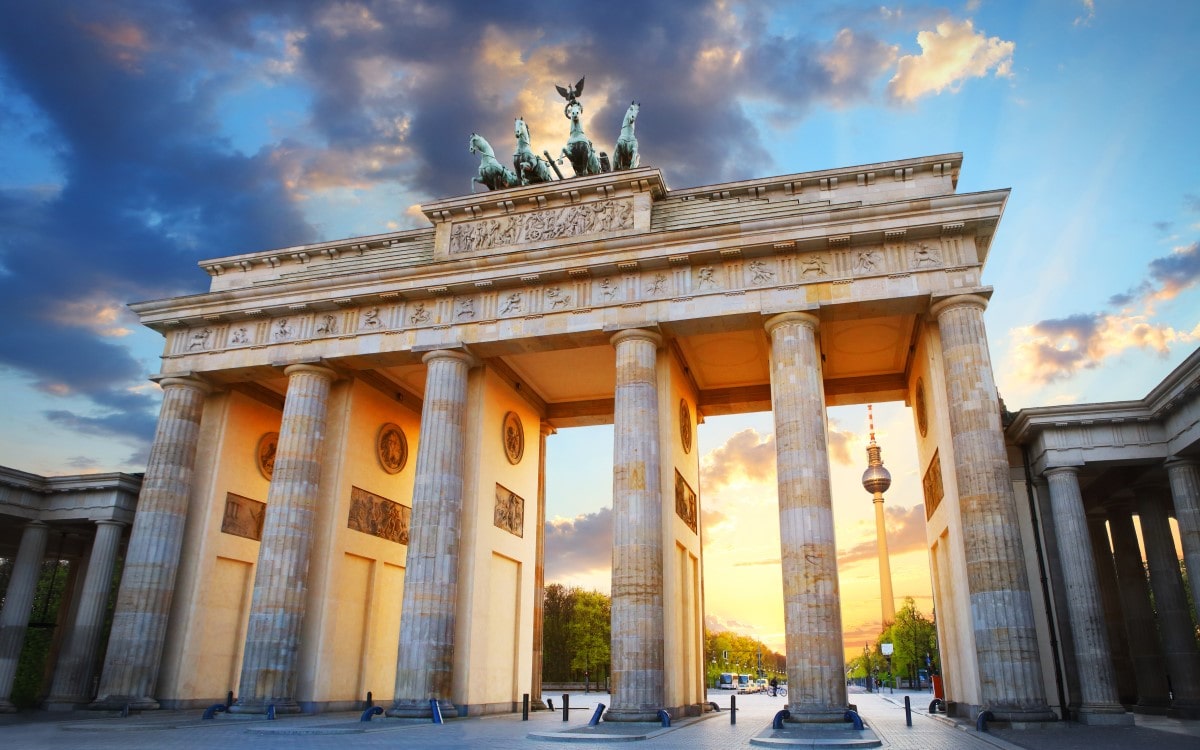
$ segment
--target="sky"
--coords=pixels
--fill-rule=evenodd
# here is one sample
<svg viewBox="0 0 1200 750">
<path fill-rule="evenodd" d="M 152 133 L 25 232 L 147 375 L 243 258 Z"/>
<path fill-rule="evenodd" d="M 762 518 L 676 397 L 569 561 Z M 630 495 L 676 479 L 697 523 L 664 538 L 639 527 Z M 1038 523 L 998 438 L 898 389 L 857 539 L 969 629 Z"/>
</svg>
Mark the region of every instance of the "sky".
<svg viewBox="0 0 1200 750">
<path fill-rule="evenodd" d="M 1200 151 L 1195 126 L 1200 99 L 1200 3 L 1087 0 L 905 4 L 707 0 L 627 3 L 507 2 L 148 0 L 0 2 L 0 320 L 0 464 L 43 475 L 143 470 L 161 396 L 147 377 L 157 371 L 162 338 L 137 324 L 126 303 L 205 291 L 200 259 L 425 226 L 419 204 L 467 192 L 478 163 L 466 150 L 472 131 L 507 149 L 515 116 L 529 122 L 535 151 L 558 150 L 567 136 L 555 87 L 586 77 L 584 129 L 615 138 L 628 101 L 641 102 L 637 131 L 643 166 L 658 167 L 672 188 L 962 151 L 959 192 L 1012 188 L 983 279 L 996 290 L 985 317 L 997 382 L 1008 408 L 1141 398 L 1196 347 L 1200 332 Z M 736 629 L 781 649 L 783 629 L 772 424 L 769 413 L 708 419 L 699 429 L 706 613 L 710 627 Z M 547 581 L 607 590 L 610 558 L 612 428 L 567 429 L 549 439 Z M 866 463 L 866 408 L 828 410 L 844 634 L 849 651 L 878 634 L 880 618 L 872 501 L 859 482 Z M 875 427 L 894 483 L 885 501 L 896 598 L 911 596 L 928 616 L 931 599 L 911 412 L 902 404 L 878 404 Z"/>
</svg>

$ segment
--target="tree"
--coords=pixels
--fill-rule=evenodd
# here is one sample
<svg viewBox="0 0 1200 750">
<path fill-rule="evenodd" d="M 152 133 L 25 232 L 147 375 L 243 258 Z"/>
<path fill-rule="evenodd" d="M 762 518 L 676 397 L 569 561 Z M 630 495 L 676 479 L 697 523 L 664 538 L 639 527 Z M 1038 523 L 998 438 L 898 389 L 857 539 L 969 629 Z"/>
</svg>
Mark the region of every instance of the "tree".
<svg viewBox="0 0 1200 750">
<path fill-rule="evenodd" d="M 917 609 L 913 597 L 906 597 L 903 605 L 896 613 L 895 620 L 885 628 L 878 639 L 877 644 L 892 643 L 894 650 L 891 660 L 891 674 L 902 675 L 915 682 L 917 678 L 918 670 L 926 667 L 926 656 L 930 658 L 931 666 L 937 667 L 936 628 L 932 621 L 924 617 Z"/>
<path fill-rule="evenodd" d="M 573 675 L 584 675 L 585 682 L 598 681 L 598 675 L 607 673 L 610 659 L 611 621 L 611 598 L 595 591 L 577 591 L 573 613 L 567 627 L 571 652 L 571 671 Z"/>
</svg>

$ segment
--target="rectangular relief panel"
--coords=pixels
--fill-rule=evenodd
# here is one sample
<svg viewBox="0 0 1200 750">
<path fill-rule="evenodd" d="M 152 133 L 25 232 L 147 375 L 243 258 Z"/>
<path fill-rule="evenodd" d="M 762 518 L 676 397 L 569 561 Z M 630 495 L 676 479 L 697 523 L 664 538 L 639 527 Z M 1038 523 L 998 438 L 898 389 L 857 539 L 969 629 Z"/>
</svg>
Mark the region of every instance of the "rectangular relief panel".
<svg viewBox="0 0 1200 750">
<path fill-rule="evenodd" d="M 518 537 L 523 537 L 524 517 L 524 499 L 497 483 L 496 488 L 494 515 L 494 525 Z"/>
<path fill-rule="evenodd" d="M 694 533 L 698 532 L 697 517 L 697 507 L 696 494 L 687 483 L 678 470 L 675 470 L 675 508 L 677 514 Z"/>
<path fill-rule="evenodd" d="M 351 529 L 407 546 L 411 517 L 411 508 L 353 486 L 347 527 Z"/>
<path fill-rule="evenodd" d="M 939 452 L 935 449 L 933 456 L 923 478 L 923 488 L 927 521 L 931 519 L 944 496 L 944 491 L 941 472 Z"/>
<path fill-rule="evenodd" d="M 266 504 L 262 502 L 227 492 L 221 532 L 257 541 L 261 541 Z"/>
</svg>

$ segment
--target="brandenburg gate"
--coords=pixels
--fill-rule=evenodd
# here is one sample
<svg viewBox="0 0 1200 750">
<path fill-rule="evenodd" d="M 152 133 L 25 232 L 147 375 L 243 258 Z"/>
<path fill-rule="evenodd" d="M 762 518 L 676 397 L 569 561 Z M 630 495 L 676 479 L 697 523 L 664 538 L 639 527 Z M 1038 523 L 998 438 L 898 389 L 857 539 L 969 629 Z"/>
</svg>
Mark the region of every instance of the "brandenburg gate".
<svg viewBox="0 0 1200 750">
<path fill-rule="evenodd" d="M 397 717 L 453 716 L 515 711 L 523 693 L 540 694 L 545 446 L 557 428 L 613 423 L 612 703 L 606 721 L 641 721 L 700 712 L 705 705 L 698 425 L 704 416 L 770 410 L 775 421 L 790 720 L 840 722 L 847 705 L 827 439 L 826 406 L 902 399 L 912 406 L 922 473 L 937 492 L 929 526 L 936 576 L 948 699 L 1007 720 L 1049 720 L 1030 590 L 983 319 L 991 291 L 980 278 L 1009 191 L 956 194 L 961 154 L 947 154 L 672 191 L 656 168 L 633 167 L 440 200 L 422 206 L 428 228 L 217 258 L 200 264 L 212 278 L 209 292 L 132 305 L 143 323 L 164 335 L 161 415 L 141 493 L 95 707 L 197 707 L 237 694 L 236 712 L 315 711 L 356 708 L 369 690 Z"/>
</svg>

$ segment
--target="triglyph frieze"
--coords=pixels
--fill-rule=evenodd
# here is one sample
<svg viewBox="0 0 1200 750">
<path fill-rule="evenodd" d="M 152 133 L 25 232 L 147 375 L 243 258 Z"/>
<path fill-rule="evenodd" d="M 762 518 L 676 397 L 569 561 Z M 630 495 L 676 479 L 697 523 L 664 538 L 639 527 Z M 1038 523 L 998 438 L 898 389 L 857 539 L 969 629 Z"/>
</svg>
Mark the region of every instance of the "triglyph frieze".
<svg viewBox="0 0 1200 750">
<path fill-rule="evenodd" d="M 449 254 L 469 253 L 549 240 L 572 238 L 634 228 L 633 199 L 614 199 L 493 218 L 455 223 L 450 233 Z"/>
</svg>

